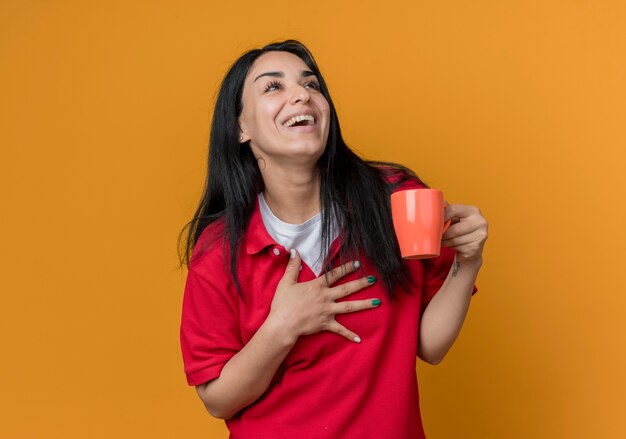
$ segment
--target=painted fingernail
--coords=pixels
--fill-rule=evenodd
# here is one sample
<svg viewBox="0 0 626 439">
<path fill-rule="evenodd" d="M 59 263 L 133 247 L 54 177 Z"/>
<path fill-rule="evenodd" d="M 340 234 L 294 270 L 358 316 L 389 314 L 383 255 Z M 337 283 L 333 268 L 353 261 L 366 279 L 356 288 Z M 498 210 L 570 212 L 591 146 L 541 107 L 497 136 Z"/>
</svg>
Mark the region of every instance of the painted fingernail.
<svg viewBox="0 0 626 439">
<path fill-rule="evenodd" d="M 372 300 L 372 305 L 375 306 L 379 306 L 381 304 L 381 300 L 377 299 L 373 299 L 375 300 Z"/>
<path fill-rule="evenodd" d="M 375 282 L 376 280 L 377 279 L 373 276 L 368 276 L 367 278 L 367 282 L 371 284 Z"/>
<path fill-rule="evenodd" d="M 358 343 L 362 342 L 361 341 L 360 337 L 356 336 L 354 339 L 354 342 Z"/>
<path fill-rule="evenodd" d="M 291 249 L 290 252 L 290 259 L 291 259 L 295 258 L 296 254 L 295 249 Z"/>
<path fill-rule="evenodd" d="M 353 264 L 354 268 L 357 269 L 360 267 L 360 262 L 358 261 L 354 261 Z"/>
</svg>

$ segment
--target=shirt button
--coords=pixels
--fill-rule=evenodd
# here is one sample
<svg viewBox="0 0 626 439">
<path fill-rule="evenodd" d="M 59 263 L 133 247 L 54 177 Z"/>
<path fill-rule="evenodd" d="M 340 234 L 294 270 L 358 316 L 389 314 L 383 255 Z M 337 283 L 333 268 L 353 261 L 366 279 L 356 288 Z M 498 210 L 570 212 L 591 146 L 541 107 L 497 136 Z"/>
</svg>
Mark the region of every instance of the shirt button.
<svg viewBox="0 0 626 439">
<path fill-rule="evenodd" d="M 276 248 L 275 249 L 274 247 L 273 252 L 276 256 L 280 255 L 280 250 Z"/>
</svg>

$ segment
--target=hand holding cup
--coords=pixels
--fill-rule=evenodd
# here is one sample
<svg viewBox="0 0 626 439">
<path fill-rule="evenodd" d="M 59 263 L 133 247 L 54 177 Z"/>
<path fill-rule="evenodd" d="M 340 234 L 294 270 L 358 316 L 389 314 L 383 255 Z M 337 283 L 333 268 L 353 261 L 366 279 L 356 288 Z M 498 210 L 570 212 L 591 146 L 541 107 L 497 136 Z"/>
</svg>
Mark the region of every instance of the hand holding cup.
<svg viewBox="0 0 626 439">
<path fill-rule="evenodd" d="M 482 215 L 481 211 L 475 206 L 456 204 L 446 204 L 445 211 L 444 220 L 451 221 L 451 225 L 443 235 L 441 245 L 455 249 L 457 253 L 457 259 L 466 262 L 482 262 L 482 253 L 484 248 L 484 244 L 488 237 L 488 223 Z"/>
</svg>

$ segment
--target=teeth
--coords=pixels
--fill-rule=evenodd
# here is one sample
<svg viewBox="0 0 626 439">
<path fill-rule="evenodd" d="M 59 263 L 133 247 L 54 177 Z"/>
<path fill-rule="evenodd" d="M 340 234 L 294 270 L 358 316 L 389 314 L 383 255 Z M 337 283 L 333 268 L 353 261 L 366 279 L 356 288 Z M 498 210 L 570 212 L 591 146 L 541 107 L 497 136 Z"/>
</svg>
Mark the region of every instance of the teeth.
<svg viewBox="0 0 626 439">
<path fill-rule="evenodd" d="M 314 117 L 310 115 L 299 115 L 294 117 L 293 117 L 284 123 L 283 126 L 287 128 L 290 127 L 296 123 L 305 120 L 311 121 L 309 122 L 314 123 L 315 121 Z"/>
</svg>

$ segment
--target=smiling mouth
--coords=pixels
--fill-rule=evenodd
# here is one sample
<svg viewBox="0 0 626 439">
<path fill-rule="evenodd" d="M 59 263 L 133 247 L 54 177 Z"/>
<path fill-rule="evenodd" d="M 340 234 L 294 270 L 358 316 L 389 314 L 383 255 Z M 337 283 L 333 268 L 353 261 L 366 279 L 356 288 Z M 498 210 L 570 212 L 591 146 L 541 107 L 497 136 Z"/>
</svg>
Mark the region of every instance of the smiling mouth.
<svg viewBox="0 0 626 439">
<path fill-rule="evenodd" d="M 315 124 L 315 118 L 310 115 L 299 115 L 294 117 L 283 123 L 284 128 L 289 128 L 297 126 L 309 126 Z"/>
</svg>

